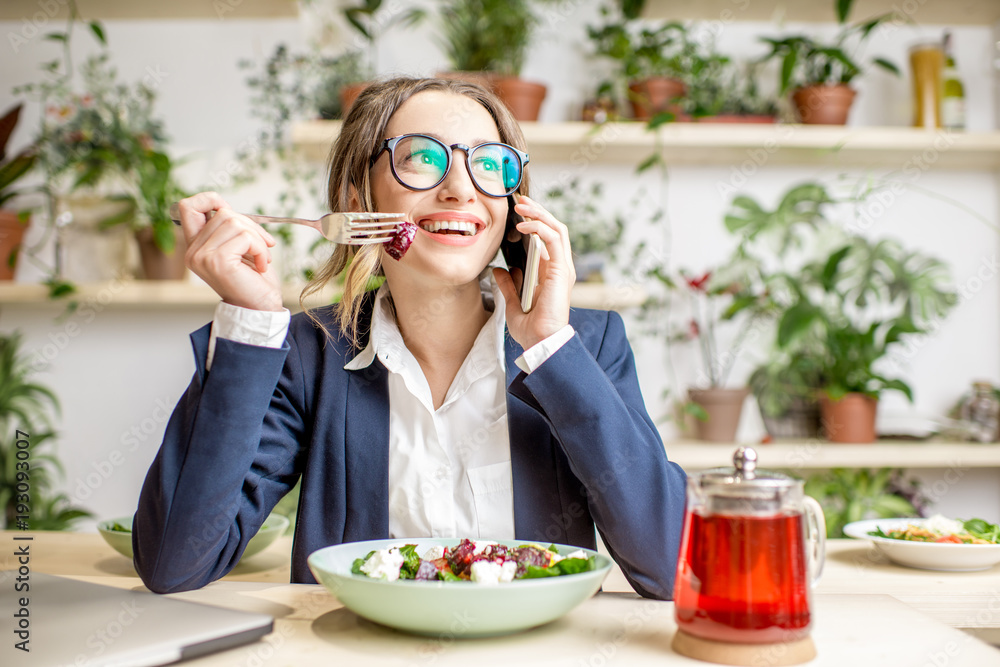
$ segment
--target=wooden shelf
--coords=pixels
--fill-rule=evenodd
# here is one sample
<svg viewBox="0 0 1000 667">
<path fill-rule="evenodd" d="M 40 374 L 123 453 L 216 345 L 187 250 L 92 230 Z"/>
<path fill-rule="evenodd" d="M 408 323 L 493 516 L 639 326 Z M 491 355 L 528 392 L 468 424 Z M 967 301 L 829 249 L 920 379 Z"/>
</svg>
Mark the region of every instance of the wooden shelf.
<svg viewBox="0 0 1000 667">
<path fill-rule="evenodd" d="M 777 470 L 811 470 L 841 467 L 850 468 L 872 468 L 891 467 L 914 468 L 1000 468 L 1000 443 L 987 444 L 947 442 L 882 441 L 870 444 L 840 444 L 815 440 L 811 441 L 779 441 L 768 444 L 752 444 L 759 457 L 759 467 Z M 714 467 L 731 467 L 733 454 L 739 443 L 710 443 L 694 441 L 667 441 L 665 446 L 668 457 L 690 471 L 701 470 Z"/>
<path fill-rule="evenodd" d="M 172 0 L 161 2 L 153 2 L 145 0 L 76 0 L 80 15 L 85 19 L 210 19 L 217 20 L 231 18 L 242 19 L 298 17 L 298 0 Z M 47 33 L 51 27 L 43 24 L 41 19 L 66 18 L 68 14 L 68 3 L 62 2 L 41 3 L 37 0 L 5 0 L 0 5 L 0 20 L 19 21 L 26 18 L 30 23 L 34 18 L 34 24 Z M 54 9 L 47 9 L 50 4 Z"/>
<path fill-rule="evenodd" d="M 206 284 L 186 281 L 110 281 L 110 282 L 78 285 L 78 292 L 72 296 L 57 300 L 48 299 L 48 287 L 38 284 L 0 282 L 0 305 L 11 305 L 39 307 L 63 307 L 72 300 L 102 308 L 187 307 L 214 308 L 220 299 Z M 571 303 L 574 307 L 620 310 L 640 305 L 647 298 L 643 288 L 631 284 L 609 285 L 590 283 L 578 283 L 573 290 Z M 283 287 L 283 299 L 285 306 L 294 312 L 300 310 L 299 295 L 303 289 L 303 284 L 288 284 Z M 308 306 L 317 306 L 332 302 L 337 294 L 336 290 L 328 289 L 306 301 Z"/>
<path fill-rule="evenodd" d="M 833 2 L 812 0 L 756 0 L 752 2 L 735 2 L 731 0 L 648 0 L 644 15 L 650 18 L 663 18 L 681 20 L 695 19 L 699 20 L 728 22 L 737 21 L 799 21 L 836 23 Z M 925 0 L 911 4 L 917 8 L 905 16 L 918 24 L 942 24 L 991 25 L 1000 20 L 1000 4 L 993 0 Z M 860 20 L 894 11 L 903 13 L 910 4 L 896 0 L 856 0 L 849 19 Z"/>
<path fill-rule="evenodd" d="M 905 127 L 849 127 L 833 126 L 679 123 L 663 126 L 658 133 L 648 131 L 642 122 L 610 123 L 600 126 L 584 122 L 521 123 L 533 163 L 580 163 L 593 162 L 637 165 L 655 150 L 660 150 L 669 165 L 725 165 L 756 170 L 763 165 L 818 165 L 886 168 L 892 170 L 935 168 L 979 170 L 1000 169 L 1000 132 L 977 133 L 937 132 Z M 296 124 L 292 130 L 292 140 L 309 159 L 325 160 L 340 127 L 339 121 L 310 121 Z"/>
</svg>

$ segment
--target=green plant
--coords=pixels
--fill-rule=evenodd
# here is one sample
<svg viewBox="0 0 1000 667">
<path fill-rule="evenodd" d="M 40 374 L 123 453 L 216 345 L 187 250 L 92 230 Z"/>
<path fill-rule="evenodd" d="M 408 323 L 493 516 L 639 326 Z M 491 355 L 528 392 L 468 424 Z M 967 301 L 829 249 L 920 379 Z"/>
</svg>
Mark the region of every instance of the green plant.
<svg viewBox="0 0 1000 667">
<path fill-rule="evenodd" d="M 52 428 L 52 414 L 59 412 L 58 400 L 50 389 L 31 380 L 35 370 L 22 350 L 22 340 L 19 331 L 6 336 L 0 336 L 0 432 L 3 436 L 0 446 L 0 505 L 7 528 L 22 527 L 17 517 L 27 517 L 26 526 L 33 530 L 65 530 L 79 519 L 93 516 L 90 512 L 73 506 L 65 494 L 53 492 L 54 476 L 63 472 L 60 461 L 48 448 L 56 435 Z M 27 490 L 27 499 L 22 494 Z"/>
<path fill-rule="evenodd" d="M 531 41 L 539 21 L 532 4 L 549 0 L 447 0 L 440 8 L 440 22 L 446 55 L 453 70 L 477 72 L 481 71 L 494 72 L 507 76 L 519 76 Z"/>
<path fill-rule="evenodd" d="M 827 219 L 827 208 L 837 203 L 821 184 L 807 183 L 790 188 L 773 211 L 765 209 L 748 196 L 736 196 L 726 220 L 727 229 L 742 238 L 728 266 L 749 277 L 747 293 L 739 296 L 778 320 L 770 367 L 757 378 L 781 376 L 797 379 L 795 396 L 806 396 L 809 383 L 819 376 L 821 389 L 836 400 L 849 392 L 858 392 L 877 398 L 883 390 L 899 390 L 912 400 L 912 391 L 904 381 L 884 376 L 876 367 L 906 336 L 925 334 L 957 303 L 946 265 L 931 257 L 906 249 L 893 239 L 874 240 L 848 232 Z M 763 402 L 777 405 L 781 398 L 765 394 L 782 391 L 781 384 L 765 389 L 762 382 Z M 857 204 L 858 198 L 843 201 Z"/>
<path fill-rule="evenodd" d="M 14 187 L 16 182 L 30 172 L 37 159 L 37 155 L 33 146 L 24 149 L 8 159 L 7 152 L 7 144 L 18 122 L 22 105 L 18 104 L 7 112 L 0 119 L 0 207 L 19 193 Z"/>
<path fill-rule="evenodd" d="M 770 45 L 771 51 L 762 60 L 779 59 L 781 64 L 779 82 L 781 94 L 795 88 L 814 85 L 848 84 L 856 77 L 863 73 L 864 67 L 856 55 L 871 37 L 875 28 L 894 17 L 890 12 L 856 24 L 846 23 L 854 0 L 835 0 L 837 20 L 842 29 L 831 43 L 820 42 L 806 35 L 795 35 L 778 38 L 762 37 L 763 41 Z M 901 71 L 894 63 L 876 56 L 870 63 L 899 76 Z"/>
<path fill-rule="evenodd" d="M 381 15 L 383 8 L 383 0 L 361 0 L 358 4 L 342 8 L 343 16 L 368 46 L 367 71 L 374 72 L 378 70 L 375 55 L 375 48 L 381 33 L 396 25 L 413 26 L 425 18 L 426 12 L 419 8 L 410 8 L 404 11 L 399 11 L 385 19 Z M 396 10 L 399 6 L 392 6 L 389 10 Z"/>
<path fill-rule="evenodd" d="M 804 486 L 805 493 L 818 501 L 823 508 L 828 538 L 844 538 L 843 528 L 849 523 L 870 518 L 885 518 L 907 516 L 920 516 L 924 500 L 921 493 L 919 481 L 915 479 L 905 479 L 901 469 L 885 468 L 877 470 L 837 468 L 808 477 Z"/>
<path fill-rule="evenodd" d="M 102 50 L 85 58 L 78 69 L 74 69 L 71 46 L 74 29 L 80 19 L 75 4 L 71 2 L 67 30 L 46 35 L 49 39 L 62 45 L 62 56 L 41 66 L 46 76 L 42 81 L 17 87 L 13 92 L 35 97 L 42 106 L 41 123 L 33 143 L 37 152 L 37 164 L 45 174 L 42 190 L 51 201 L 85 188 L 106 188 L 116 192 L 115 197 L 130 202 L 130 210 L 121 216 L 103 221 L 104 225 L 127 223 L 136 228 L 152 226 L 157 243 L 165 252 L 172 252 L 175 241 L 173 225 L 162 202 L 175 199 L 182 194 L 172 174 L 173 163 L 166 151 L 166 139 L 162 121 L 155 117 L 153 110 L 156 94 L 153 84 L 145 80 L 134 85 L 119 83 L 117 70 L 111 65 L 103 28 L 96 20 L 87 23 Z"/>
</svg>

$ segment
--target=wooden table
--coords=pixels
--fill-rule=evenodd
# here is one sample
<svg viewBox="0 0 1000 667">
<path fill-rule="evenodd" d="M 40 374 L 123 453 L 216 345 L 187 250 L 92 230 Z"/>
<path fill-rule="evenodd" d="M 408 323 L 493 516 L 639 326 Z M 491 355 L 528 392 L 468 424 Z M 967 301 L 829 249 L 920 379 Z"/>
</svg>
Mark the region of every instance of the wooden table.
<svg viewBox="0 0 1000 667">
<path fill-rule="evenodd" d="M 436 666 L 482 664 L 553 665 L 704 665 L 671 652 L 670 641 L 675 630 L 672 603 L 638 599 L 616 570 L 600 593 L 557 622 L 514 635 L 491 639 L 457 640 L 447 636 L 432 638 L 413 636 L 376 625 L 349 612 L 320 585 L 288 584 L 290 538 L 283 538 L 268 549 L 238 565 L 230 575 L 199 590 L 173 595 L 191 601 L 271 614 L 276 618 L 275 630 L 262 641 L 185 663 L 199 667 L 220 667 L 224 665 L 272 665 L 276 667 L 306 667 L 344 664 Z M 987 631 L 1000 628 L 1000 568 L 984 573 L 930 573 L 891 566 L 869 552 L 867 542 L 830 541 L 825 574 L 815 597 L 813 635 L 820 656 L 809 665 L 968 665 L 978 667 L 1000 665 L 1000 652 L 957 626 Z M 31 571 L 65 575 L 101 584 L 130 588 L 142 588 L 129 560 L 112 551 L 96 533 L 33 533 Z M 0 570 L 13 567 L 13 533 L 5 532 L 0 547 Z"/>
</svg>

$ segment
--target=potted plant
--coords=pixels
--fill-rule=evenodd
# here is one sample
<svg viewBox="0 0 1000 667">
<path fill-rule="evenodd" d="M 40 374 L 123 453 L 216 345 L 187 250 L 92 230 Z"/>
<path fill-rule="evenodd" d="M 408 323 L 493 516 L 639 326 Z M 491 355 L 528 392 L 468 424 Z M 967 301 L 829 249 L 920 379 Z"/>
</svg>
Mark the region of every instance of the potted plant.
<svg viewBox="0 0 1000 667">
<path fill-rule="evenodd" d="M 170 254 L 180 238 L 161 203 L 180 192 L 172 174 L 162 122 L 154 116 L 155 90 L 152 80 L 131 85 L 119 83 L 107 51 L 103 29 L 97 21 L 88 23 L 102 50 L 85 58 L 77 71 L 72 67 L 71 50 L 72 35 L 78 16 L 72 3 L 68 30 L 49 35 L 63 46 L 62 57 L 43 66 L 49 74 L 41 83 L 22 85 L 14 91 L 37 97 L 42 106 L 41 123 L 34 142 L 45 181 L 41 189 L 48 199 L 51 220 L 57 225 L 55 275 L 78 281 L 106 280 L 132 274 L 137 258 L 133 234 L 150 234 L 158 249 Z"/>
<path fill-rule="evenodd" d="M 65 494 L 53 492 L 55 476 L 62 473 L 62 466 L 49 446 L 56 436 L 52 428 L 53 414 L 58 412 L 58 400 L 51 390 L 33 380 L 35 370 L 24 352 L 20 332 L 0 336 L 0 431 L 3 435 L 0 445 L 0 507 L 3 511 L 2 522 L 8 529 L 63 530 L 70 528 L 75 521 L 92 516 L 90 512 L 73 506 Z M 25 503 L 18 489 L 30 486 L 30 507 Z M 26 465 L 26 456 L 30 456 L 30 467 Z"/>
<path fill-rule="evenodd" d="M 689 73 L 691 79 L 683 105 L 684 115 L 695 122 L 734 123 L 775 123 L 778 113 L 777 100 L 762 94 L 758 88 L 757 63 L 737 63 L 720 54 L 711 54 L 698 62 L 699 67 Z"/>
<path fill-rule="evenodd" d="M 616 249 L 623 237 L 626 217 L 621 212 L 608 217 L 600 208 L 603 197 L 603 185 L 599 182 L 594 182 L 587 186 L 581 183 L 580 178 L 574 178 L 565 185 L 557 184 L 549 188 L 540 196 L 540 200 L 553 215 L 567 225 L 577 278 L 577 282 L 604 282 L 603 271 L 608 259 L 614 260 Z"/>
<path fill-rule="evenodd" d="M 734 201 L 740 213 L 727 216 L 727 227 L 747 239 L 757 239 L 766 232 L 776 236 L 778 265 L 769 268 L 748 250 L 751 241 L 744 241 L 736 253 L 758 269 L 758 291 L 763 297 L 764 309 L 777 314 L 776 350 L 799 365 L 783 367 L 801 382 L 818 377 L 817 393 L 826 437 L 835 442 L 872 442 L 875 438 L 875 420 L 878 397 L 885 390 L 898 390 L 912 400 L 912 389 L 901 379 L 887 377 L 880 367 L 887 355 L 907 336 L 925 334 L 958 302 L 945 265 L 930 256 L 907 250 L 897 241 L 868 239 L 827 223 L 822 209 L 834 200 L 819 184 L 805 184 L 790 191 L 776 210 L 770 213 L 745 196 Z M 804 252 L 806 259 L 798 264 L 781 263 L 794 249 Z M 781 391 L 780 385 L 760 388 L 766 392 Z M 765 371 L 773 377 L 777 375 L 773 370 Z"/>
<path fill-rule="evenodd" d="M 689 39 L 685 26 L 678 22 L 645 23 L 640 26 L 638 20 L 638 7 L 631 10 L 624 8 L 616 12 L 605 6 L 600 9 L 605 22 L 600 26 L 587 26 L 588 36 L 595 46 L 594 55 L 608 58 L 617 63 L 614 82 L 602 84 L 598 97 L 616 89 L 627 98 L 633 108 L 633 116 L 638 120 L 648 120 L 659 114 L 669 114 L 672 120 L 681 111 L 678 102 L 684 97 L 687 87 L 683 78 L 702 61 L 698 46 Z"/>
<path fill-rule="evenodd" d="M 682 270 L 675 276 L 658 263 L 644 264 L 643 259 L 648 254 L 644 242 L 636 248 L 633 265 L 643 267 L 640 277 L 651 290 L 651 296 L 643 305 L 642 318 L 651 324 L 650 333 L 667 341 L 669 346 L 679 343 L 697 345 L 700 352 L 702 370 L 688 391 L 688 399 L 683 405 L 684 412 L 695 419 L 695 429 L 699 439 L 712 442 L 734 442 L 744 400 L 749 393 L 747 386 L 729 387 L 729 376 L 750 333 L 764 313 L 755 297 L 748 297 L 746 288 L 738 282 L 739 276 L 732 270 L 713 270 L 694 275 Z M 736 329 L 725 348 L 719 346 L 720 330 L 724 326 Z M 674 297 L 679 293 L 682 299 L 679 310 L 675 311 Z"/>
<path fill-rule="evenodd" d="M 25 229 L 31 215 L 3 208 L 19 192 L 12 186 L 32 169 L 36 159 L 34 147 L 30 147 L 9 158 L 7 154 L 7 144 L 17 124 L 22 106 L 19 104 L 4 114 L 0 121 L 0 280 L 13 280 L 15 266 Z"/>
<path fill-rule="evenodd" d="M 449 0 L 441 5 L 440 16 L 446 54 L 452 69 L 452 73 L 440 73 L 439 76 L 465 78 L 492 88 L 511 110 L 518 121 L 536 121 L 547 90 L 543 84 L 520 79 L 520 75 L 531 40 L 539 21 L 531 5 L 539 0 Z"/>
<path fill-rule="evenodd" d="M 835 4 L 840 31 L 832 43 L 823 43 L 803 34 L 778 38 L 762 38 L 772 49 L 763 60 L 776 59 L 780 61 L 780 93 L 784 94 L 791 89 L 793 102 L 803 123 L 845 125 L 856 91 L 848 85 L 863 72 L 863 67 L 855 55 L 871 37 L 875 28 L 892 17 L 892 13 L 879 16 L 860 23 L 852 24 L 846 23 L 854 0 L 838 0 Z M 896 65 L 883 58 L 874 58 L 870 63 L 898 76 L 901 72 Z"/>
<path fill-rule="evenodd" d="M 841 468 L 837 468 L 812 475 L 805 481 L 804 492 L 818 501 L 823 509 L 828 539 L 844 538 L 843 528 L 848 524 L 856 521 L 873 518 L 918 517 L 922 515 L 927 502 L 918 479 L 905 477 L 902 469 L 892 468 L 850 470 Z"/>
</svg>

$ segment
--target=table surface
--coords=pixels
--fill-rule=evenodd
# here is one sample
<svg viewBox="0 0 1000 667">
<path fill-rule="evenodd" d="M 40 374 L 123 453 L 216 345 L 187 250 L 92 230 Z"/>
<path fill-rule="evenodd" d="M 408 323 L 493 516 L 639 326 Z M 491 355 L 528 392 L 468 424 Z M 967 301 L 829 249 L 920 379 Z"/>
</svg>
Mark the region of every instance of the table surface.
<svg viewBox="0 0 1000 667">
<path fill-rule="evenodd" d="M 672 603 L 646 600 L 634 595 L 617 568 L 605 583 L 604 590 L 558 621 L 507 637 L 455 641 L 452 637 L 426 638 L 398 632 L 361 619 L 347 610 L 320 585 L 288 584 L 291 539 L 286 536 L 259 554 L 241 563 L 226 577 L 199 590 L 173 595 L 191 601 L 274 615 L 276 629 L 262 641 L 184 663 L 201 667 L 258 664 L 303 667 L 337 664 L 392 665 L 468 665 L 488 657 L 490 664 L 547 665 L 705 665 L 676 654 L 669 647 L 675 628 Z M 914 570 L 889 564 L 864 541 L 834 540 L 828 543 L 826 568 L 815 594 L 813 636 L 819 655 L 810 665 L 917 665 L 934 664 L 987 666 L 1000 664 L 1000 652 L 959 627 L 990 633 L 1000 627 L 1000 567 L 977 573 L 949 573 Z M 113 551 L 97 533 L 31 533 L 31 570 L 126 588 L 143 589 L 129 560 Z M 13 532 L 4 532 L 0 569 L 14 568 Z"/>
</svg>

